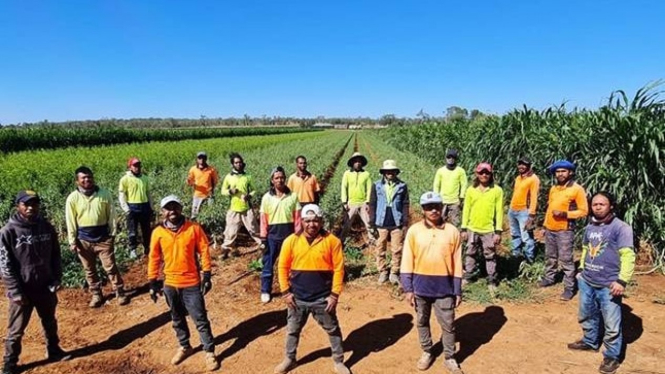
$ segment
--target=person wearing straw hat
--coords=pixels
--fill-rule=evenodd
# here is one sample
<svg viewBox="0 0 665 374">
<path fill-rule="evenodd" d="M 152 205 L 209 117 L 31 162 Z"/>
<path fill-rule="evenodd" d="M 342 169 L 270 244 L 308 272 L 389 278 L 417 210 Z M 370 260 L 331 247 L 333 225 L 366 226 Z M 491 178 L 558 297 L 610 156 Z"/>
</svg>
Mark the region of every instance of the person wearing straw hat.
<svg viewBox="0 0 665 374">
<path fill-rule="evenodd" d="M 190 168 L 186 182 L 190 186 L 194 189 L 191 212 L 191 219 L 196 219 L 199 213 L 201 206 L 205 200 L 210 206 L 214 201 L 214 191 L 219 182 L 219 178 L 217 169 L 207 163 L 208 156 L 207 156 L 206 152 L 197 152 L 196 164 Z"/>
<path fill-rule="evenodd" d="M 407 184 L 398 178 L 400 171 L 395 160 L 384 160 L 382 167 L 379 171 L 383 178 L 374 183 L 371 191 L 370 202 L 370 220 L 372 227 L 372 231 L 377 230 L 374 235 L 378 237 L 375 244 L 376 263 L 379 274 L 378 284 L 382 284 L 389 280 L 393 284 L 399 284 L 399 271 L 401 260 L 404 229 L 408 227 L 409 203 L 409 196 Z M 390 266 L 386 261 L 387 240 L 390 239 L 391 255 Z"/>
<path fill-rule="evenodd" d="M 163 220 L 153 231 L 150 243 L 151 247 L 148 260 L 148 276 L 150 288 L 150 296 L 155 303 L 159 294 L 164 296 L 170 309 L 173 326 L 180 346 L 171 360 L 172 365 L 177 365 L 196 352 L 190 344 L 190 332 L 185 315 L 189 314 L 197 329 L 205 353 L 204 360 L 207 370 L 213 371 L 221 367 L 215 353 L 215 345 L 209 319 L 206 312 L 204 296 L 212 289 L 211 274 L 211 262 L 208 239 L 201 225 L 189 220 L 182 214 L 182 202 L 176 195 L 170 195 L 163 198 L 160 203 Z M 157 279 L 163 271 L 164 277 L 163 286 Z"/>
<path fill-rule="evenodd" d="M 367 158 L 360 153 L 355 152 L 347 162 L 349 169 L 344 172 L 341 185 L 341 199 L 345 213 L 344 222 L 340 237 L 343 243 L 349 231 L 353 220 L 358 215 L 364 224 L 370 236 L 370 244 L 376 238 L 371 229 L 371 225 L 369 211 L 369 204 L 372 186 L 370 174 L 364 168 L 368 163 Z"/>
</svg>

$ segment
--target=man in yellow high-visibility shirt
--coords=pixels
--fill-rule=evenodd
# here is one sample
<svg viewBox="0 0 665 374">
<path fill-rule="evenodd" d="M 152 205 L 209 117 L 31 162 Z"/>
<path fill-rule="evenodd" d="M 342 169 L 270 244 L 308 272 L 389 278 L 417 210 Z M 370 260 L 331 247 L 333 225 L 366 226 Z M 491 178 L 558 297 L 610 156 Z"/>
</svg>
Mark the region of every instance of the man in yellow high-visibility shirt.
<svg viewBox="0 0 665 374">
<path fill-rule="evenodd" d="M 124 176 L 120 179 L 119 186 L 119 200 L 122 210 L 127 214 L 127 224 L 130 254 L 131 259 L 137 256 L 136 250 L 138 245 L 138 228 L 140 227 L 144 249 L 144 253 L 148 255 L 151 232 L 151 223 L 153 212 L 151 205 L 150 186 L 148 177 L 142 173 L 142 165 L 140 159 L 133 157 L 128 160 L 128 170 Z"/>
<path fill-rule="evenodd" d="M 372 185 L 370 174 L 364 168 L 367 164 L 367 158 L 356 151 L 348 161 L 347 165 L 350 169 L 345 171 L 342 178 L 341 191 L 341 199 L 345 213 L 343 227 L 339 238 L 344 242 L 355 216 L 359 216 L 364 224 L 370 237 L 370 243 L 372 243 L 376 237 L 370 221 L 370 208 L 369 204 L 370 200 Z"/>
<path fill-rule="evenodd" d="M 458 154 L 457 150 L 451 149 L 446 152 L 446 165 L 437 170 L 433 184 L 433 191 L 438 193 L 441 197 L 443 201 L 443 215 L 446 220 L 459 228 L 461 216 L 461 212 L 467 187 L 467 176 L 465 170 L 457 165 L 458 158 Z"/>
</svg>

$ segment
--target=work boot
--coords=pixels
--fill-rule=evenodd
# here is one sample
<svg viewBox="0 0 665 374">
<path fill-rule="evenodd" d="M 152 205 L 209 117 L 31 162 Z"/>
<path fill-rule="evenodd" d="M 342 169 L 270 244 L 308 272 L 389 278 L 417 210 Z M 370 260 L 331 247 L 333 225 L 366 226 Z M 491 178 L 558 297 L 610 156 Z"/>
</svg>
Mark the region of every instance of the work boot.
<svg viewBox="0 0 665 374">
<path fill-rule="evenodd" d="M 423 371 L 428 369 L 431 365 L 434 359 L 433 355 L 431 353 L 427 352 L 423 352 L 420 358 L 417 363 L 417 369 Z"/>
<path fill-rule="evenodd" d="M 130 300 L 122 288 L 118 288 L 120 289 L 116 290 L 116 297 L 119 305 L 123 306 L 129 304 Z"/>
<path fill-rule="evenodd" d="M 391 273 L 389 277 L 389 282 L 394 285 L 399 285 L 400 283 L 399 275 L 395 273 Z"/>
<path fill-rule="evenodd" d="M 192 347 L 180 347 L 175 354 L 172 359 L 171 362 L 172 365 L 178 365 L 193 353 L 193 351 Z"/>
<path fill-rule="evenodd" d="M 276 366 L 274 370 L 274 374 L 283 374 L 288 373 L 288 372 L 296 367 L 296 361 L 293 359 L 286 357 L 281 363 Z"/>
<path fill-rule="evenodd" d="M 463 374 L 463 372 L 459 366 L 455 358 L 448 358 L 450 359 L 445 359 L 443 363 L 445 368 L 452 374 Z"/>
<path fill-rule="evenodd" d="M 54 346 L 56 347 L 49 348 L 47 349 L 46 356 L 47 361 L 52 362 L 66 361 L 71 360 L 72 356 L 71 354 L 66 352 L 59 347 L 60 346 Z"/>
<path fill-rule="evenodd" d="M 343 362 L 335 362 L 333 368 L 334 372 L 335 372 L 338 374 L 350 374 L 350 370 L 345 366 Z"/>
<path fill-rule="evenodd" d="M 585 351 L 596 351 L 596 349 L 590 346 L 583 342 L 583 340 L 578 340 L 578 341 L 571 343 L 567 344 L 568 349 L 572 350 Z"/>
<path fill-rule="evenodd" d="M 574 297 L 574 293 L 573 290 L 569 289 L 565 289 L 561 295 L 560 298 L 560 300 L 565 301 L 569 301 Z"/>
<path fill-rule="evenodd" d="M 8 363 L 4 363 L 3 368 L 1 373 L 4 374 L 18 374 L 19 372 L 17 365 Z"/>
<path fill-rule="evenodd" d="M 389 275 L 387 271 L 383 272 L 380 272 L 379 276 L 378 281 L 379 284 L 383 284 L 387 282 L 389 278 Z"/>
<path fill-rule="evenodd" d="M 543 288 L 549 287 L 554 285 L 555 283 L 555 282 L 544 278 L 538 283 L 538 287 Z"/>
<path fill-rule="evenodd" d="M 620 365 L 619 361 L 609 358 L 605 357 L 607 358 L 604 358 L 599 368 L 599 372 L 603 374 L 615 374 L 618 369 Z"/>
<path fill-rule="evenodd" d="M 92 308 L 99 308 L 104 303 L 103 296 L 101 290 L 96 290 L 92 292 L 91 302 L 90 300 L 89 307 Z"/>
<path fill-rule="evenodd" d="M 205 357 L 205 361 L 206 369 L 209 371 L 213 371 L 218 370 L 221 366 L 219 362 L 216 357 L 214 352 L 206 352 Z"/>
</svg>

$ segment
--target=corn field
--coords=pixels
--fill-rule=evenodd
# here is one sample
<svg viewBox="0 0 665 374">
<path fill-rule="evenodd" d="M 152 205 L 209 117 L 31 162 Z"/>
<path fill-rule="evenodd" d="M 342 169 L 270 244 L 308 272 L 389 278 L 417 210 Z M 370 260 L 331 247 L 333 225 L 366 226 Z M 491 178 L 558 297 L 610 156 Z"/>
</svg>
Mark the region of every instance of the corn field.
<svg viewBox="0 0 665 374">
<path fill-rule="evenodd" d="M 541 207 L 545 206 L 548 189 L 552 181 L 544 170 L 556 159 L 567 158 L 577 164 L 576 178 L 589 194 L 603 190 L 613 193 L 617 198 L 619 215 L 632 225 L 642 251 L 654 265 L 662 270 L 665 257 L 665 150 L 665 101 L 662 97 L 662 91 L 658 91 L 659 82 L 639 89 L 632 98 L 622 91 L 616 91 L 611 94 L 606 105 L 596 110 L 566 110 L 564 105 L 539 111 L 524 107 L 501 116 L 489 116 L 472 121 L 468 120 L 397 127 L 378 133 L 398 149 L 414 152 L 424 159 L 439 165 L 444 164 L 446 148 L 454 148 L 460 150 L 460 164 L 470 175 L 477 162 L 486 161 L 494 164 L 496 181 L 511 195 L 518 157 L 527 156 L 533 161 L 534 168 L 541 178 Z"/>
</svg>

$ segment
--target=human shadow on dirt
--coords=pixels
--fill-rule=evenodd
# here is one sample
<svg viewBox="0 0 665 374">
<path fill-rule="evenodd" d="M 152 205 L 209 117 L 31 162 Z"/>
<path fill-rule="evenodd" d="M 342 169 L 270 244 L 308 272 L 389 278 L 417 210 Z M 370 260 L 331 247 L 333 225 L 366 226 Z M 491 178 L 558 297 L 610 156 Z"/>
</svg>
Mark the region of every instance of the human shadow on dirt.
<svg viewBox="0 0 665 374">
<path fill-rule="evenodd" d="M 643 332 L 643 323 L 642 318 L 632 313 L 633 307 L 622 303 L 622 328 L 623 338 L 622 347 L 619 360 L 624 361 L 626 354 L 627 346 L 633 343 L 639 339 Z"/>
<path fill-rule="evenodd" d="M 272 334 L 285 326 L 287 322 L 287 312 L 284 308 L 283 310 L 272 311 L 260 314 L 242 322 L 226 332 L 214 338 L 214 343 L 218 346 L 229 340 L 235 339 L 233 344 L 220 353 L 216 359 L 223 360 L 235 354 L 244 348 L 250 343 L 258 338 Z M 200 345 L 197 350 L 201 349 Z"/>
<path fill-rule="evenodd" d="M 455 320 L 455 331 L 456 339 L 460 344 L 459 350 L 455 355 L 456 360 L 461 363 L 483 345 L 490 342 L 507 321 L 502 307 L 493 305 L 487 307 L 481 312 L 468 313 Z M 443 348 L 440 340 L 433 346 L 432 351 L 433 355 L 437 357 L 442 354 Z"/>
<path fill-rule="evenodd" d="M 372 321 L 351 332 L 343 342 L 345 352 L 353 351 L 352 355 L 346 360 L 345 365 L 350 368 L 369 355 L 374 352 L 379 352 L 395 344 L 413 328 L 413 317 L 411 314 L 403 313 L 391 317 Z M 329 347 L 309 353 L 298 361 L 298 365 L 303 365 L 324 357 L 331 357 L 332 353 Z"/>
<path fill-rule="evenodd" d="M 144 337 L 164 325 L 171 321 L 170 312 L 164 312 L 143 322 L 123 330 L 117 332 L 111 335 L 104 341 L 69 351 L 73 359 L 89 356 L 108 350 L 119 350 L 124 348 L 137 339 Z M 20 367 L 21 371 L 26 371 L 39 366 L 49 363 L 46 359 L 29 363 Z"/>
</svg>

